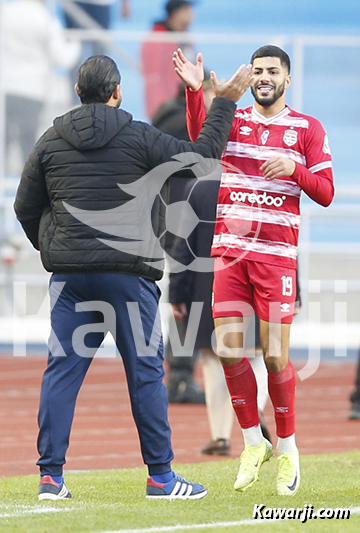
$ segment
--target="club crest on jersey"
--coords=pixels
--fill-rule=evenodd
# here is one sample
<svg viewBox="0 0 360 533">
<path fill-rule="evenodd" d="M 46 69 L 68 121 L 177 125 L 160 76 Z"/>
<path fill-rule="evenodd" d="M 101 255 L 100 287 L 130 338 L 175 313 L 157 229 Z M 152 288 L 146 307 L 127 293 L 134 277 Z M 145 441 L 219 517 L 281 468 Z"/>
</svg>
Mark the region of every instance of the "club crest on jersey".
<svg viewBox="0 0 360 533">
<path fill-rule="evenodd" d="M 268 139 L 270 131 L 269 130 L 265 130 L 262 134 L 261 137 L 261 141 L 263 145 L 265 145 Z"/>
<path fill-rule="evenodd" d="M 241 126 L 239 132 L 241 134 L 246 135 L 250 135 L 250 134 L 252 130 L 252 128 L 248 126 Z"/>
<path fill-rule="evenodd" d="M 288 146 L 292 146 L 296 144 L 298 135 L 298 132 L 297 132 L 293 130 L 286 130 L 284 133 L 283 139 L 284 143 Z"/>
</svg>

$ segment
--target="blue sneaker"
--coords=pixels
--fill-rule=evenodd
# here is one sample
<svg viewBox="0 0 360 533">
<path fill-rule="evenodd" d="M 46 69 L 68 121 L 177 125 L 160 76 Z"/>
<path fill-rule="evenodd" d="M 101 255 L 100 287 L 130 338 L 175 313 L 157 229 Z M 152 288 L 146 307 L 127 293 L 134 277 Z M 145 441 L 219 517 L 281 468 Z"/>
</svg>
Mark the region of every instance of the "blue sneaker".
<svg viewBox="0 0 360 533">
<path fill-rule="evenodd" d="M 72 497 L 63 480 L 61 484 L 56 483 L 49 474 L 41 477 L 41 481 L 39 485 L 39 497 L 38 495 L 40 501 L 45 500 L 54 500 L 69 499 Z"/>
<path fill-rule="evenodd" d="M 167 483 L 156 483 L 150 476 L 147 481 L 146 498 L 149 499 L 166 499 L 170 500 L 179 499 L 183 500 L 192 499 L 200 499 L 204 497 L 208 494 L 207 489 L 201 485 L 192 483 L 186 480 L 179 475 L 175 474 L 173 479 Z"/>
</svg>

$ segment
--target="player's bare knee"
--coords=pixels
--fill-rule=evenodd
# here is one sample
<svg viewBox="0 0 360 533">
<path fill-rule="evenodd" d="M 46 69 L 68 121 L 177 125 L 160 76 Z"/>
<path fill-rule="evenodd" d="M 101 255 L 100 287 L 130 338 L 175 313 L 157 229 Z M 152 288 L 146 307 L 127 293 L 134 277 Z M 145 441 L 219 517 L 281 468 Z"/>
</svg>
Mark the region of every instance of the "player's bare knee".
<svg viewBox="0 0 360 533">
<path fill-rule="evenodd" d="M 220 359 L 229 359 L 233 362 L 239 361 L 243 358 L 244 354 L 244 348 L 240 346 L 236 346 L 236 343 L 230 343 L 228 344 L 223 342 L 223 339 L 217 339 L 216 347 L 214 350 Z"/>
<path fill-rule="evenodd" d="M 265 363 L 268 370 L 268 371 L 273 372 L 279 372 L 285 368 L 287 364 L 287 359 L 280 355 L 278 356 L 270 356 L 269 354 L 265 354 Z"/>
<path fill-rule="evenodd" d="M 241 360 L 243 356 L 243 350 L 227 348 L 228 347 L 224 347 L 218 351 L 217 354 L 221 363 L 222 364 L 226 366 L 237 363 L 237 362 L 242 361 Z"/>
<path fill-rule="evenodd" d="M 241 361 L 241 358 L 225 358 L 221 357 L 219 358 L 222 365 L 227 366 L 234 364 L 235 364 Z"/>
</svg>

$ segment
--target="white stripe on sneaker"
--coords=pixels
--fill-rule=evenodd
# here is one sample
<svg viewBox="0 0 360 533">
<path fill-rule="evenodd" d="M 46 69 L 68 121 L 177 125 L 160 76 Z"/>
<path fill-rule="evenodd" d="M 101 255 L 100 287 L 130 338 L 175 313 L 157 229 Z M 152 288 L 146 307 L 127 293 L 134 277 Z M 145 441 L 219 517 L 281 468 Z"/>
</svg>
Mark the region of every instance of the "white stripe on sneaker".
<svg viewBox="0 0 360 533">
<path fill-rule="evenodd" d="M 58 495 L 59 500 L 60 499 L 65 499 L 69 492 L 64 482 L 63 485 L 63 486 L 61 490 Z"/>
<path fill-rule="evenodd" d="M 178 494 L 178 496 L 183 496 L 185 494 L 188 487 L 189 486 L 185 483 L 182 483 L 181 489 L 180 490 Z"/>
<path fill-rule="evenodd" d="M 175 485 L 173 490 L 169 496 L 171 497 L 173 496 L 177 496 L 177 494 L 179 490 L 181 487 L 181 482 L 177 481 Z"/>
</svg>

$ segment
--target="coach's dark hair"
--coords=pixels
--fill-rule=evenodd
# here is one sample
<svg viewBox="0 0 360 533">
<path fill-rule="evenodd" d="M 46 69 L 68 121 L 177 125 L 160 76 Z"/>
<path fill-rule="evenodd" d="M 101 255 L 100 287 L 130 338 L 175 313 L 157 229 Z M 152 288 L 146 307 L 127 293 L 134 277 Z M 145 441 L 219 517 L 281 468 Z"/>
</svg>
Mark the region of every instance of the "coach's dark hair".
<svg viewBox="0 0 360 533">
<path fill-rule="evenodd" d="M 107 103 L 114 92 L 116 86 L 120 84 L 121 78 L 119 71 L 115 62 L 110 57 L 103 55 L 89 57 L 80 67 L 77 76 L 78 92 L 80 99 L 83 104 L 100 103 Z"/>
<path fill-rule="evenodd" d="M 249 63 L 253 64 L 254 60 L 258 58 L 269 57 L 278 57 L 283 67 L 287 68 L 289 75 L 290 73 L 291 65 L 289 56 L 285 51 L 278 47 L 273 45 L 265 45 L 256 50 L 253 54 Z"/>
</svg>

